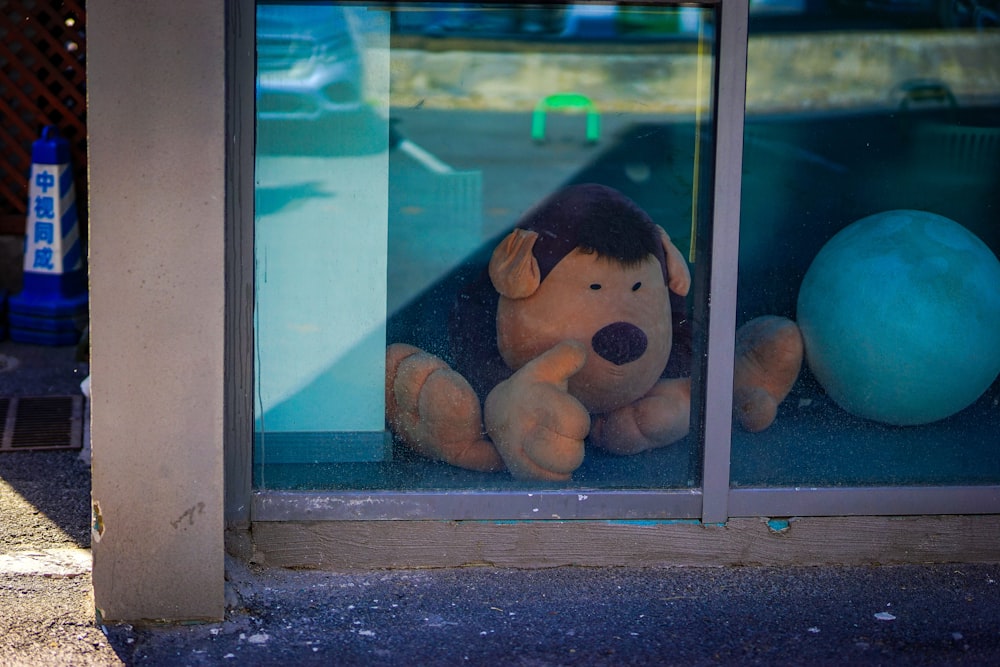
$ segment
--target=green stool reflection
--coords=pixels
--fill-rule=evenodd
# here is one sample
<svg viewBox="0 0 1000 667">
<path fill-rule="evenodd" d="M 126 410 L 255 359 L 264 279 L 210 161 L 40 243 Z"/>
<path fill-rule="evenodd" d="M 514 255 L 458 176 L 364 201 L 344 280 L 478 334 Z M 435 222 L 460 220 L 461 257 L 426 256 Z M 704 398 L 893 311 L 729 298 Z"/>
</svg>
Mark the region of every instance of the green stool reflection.
<svg viewBox="0 0 1000 667">
<path fill-rule="evenodd" d="M 589 98 L 581 94 L 575 93 L 557 93 L 543 98 L 536 106 L 533 114 L 531 134 L 533 141 L 541 143 L 545 138 L 546 112 L 551 109 L 556 110 L 577 110 L 582 109 L 586 111 L 586 139 L 588 143 L 596 143 L 599 137 L 600 129 L 600 120 L 597 108 Z"/>
</svg>

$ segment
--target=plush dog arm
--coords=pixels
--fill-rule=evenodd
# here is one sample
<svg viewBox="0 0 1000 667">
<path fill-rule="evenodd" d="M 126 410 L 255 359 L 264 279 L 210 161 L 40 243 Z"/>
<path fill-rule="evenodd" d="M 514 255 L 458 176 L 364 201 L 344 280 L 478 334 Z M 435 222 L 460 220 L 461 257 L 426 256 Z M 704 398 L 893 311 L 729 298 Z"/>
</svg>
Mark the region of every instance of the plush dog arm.
<svg viewBox="0 0 1000 667">
<path fill-rule="evenodd" d="M 736 336 L 734 376 L 734 413 L 742 427 L 751 432 L 759 432 L 769 427 L 776 417 L 778 407 L 788 394 L 799 375 L 804 355 L 804 343 L 798 326 L 791 320 L 777 316 L 761 316 L 746 323 L 738 329 Z"/>
<path fill-rule="evenodd" d="M 671 444 L 686 436 L 689 430 L 691 385 L 689 378 L 661 379 L 646 395 L 633 403 L 606 414 L 595 416 L 591 433 L 591 440 L 595 445 L 617 454 L 631 454 Z"/>
<path fill-rule="evenodd" d="M 565 481 L 582 462 L 584 455 L 584 441 L 590 429 L 590 416 L 585 407 L 567 391 L 568 380 L 583 367 L 587 353 L 583 345 L 575 341 L 567 341 L 559 344 L 522 367 L 509 378 L 495 387 L 486 399 L 484 407 L 486 429 L 511 474 L 518 479 Z"/>
<path fill-rule="evenodd" d="M 492 443 L 483 439 L 480 401 L 467 381 L 440 359 L 413 346 L 395 343 L 387 348 L 386 361 L 386 421 L 392 431 L 414 450 L 430 458 L 468 469 L 487 472 L 503 470 L 504 464 Z"/>
</svg>

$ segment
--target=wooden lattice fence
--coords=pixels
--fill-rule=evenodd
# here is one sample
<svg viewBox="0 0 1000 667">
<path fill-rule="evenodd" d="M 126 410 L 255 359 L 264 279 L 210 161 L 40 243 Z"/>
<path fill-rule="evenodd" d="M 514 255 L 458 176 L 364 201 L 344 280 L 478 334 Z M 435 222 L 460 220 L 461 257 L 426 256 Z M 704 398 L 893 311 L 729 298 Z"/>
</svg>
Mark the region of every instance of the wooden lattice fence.
<svg viewBox="0 0 1000 667">
<path fill-rule="evenodd" d="M 0 234 L 24 234 L 27 200 L 27 185 L 31 162 L 31 146 L 46 125 L 55 125 L 70 143 L 82 232 L 86 215 L 86 129 L 85 10 L 83 0 L 0 0 L 0 177 Z"/>
</svg>

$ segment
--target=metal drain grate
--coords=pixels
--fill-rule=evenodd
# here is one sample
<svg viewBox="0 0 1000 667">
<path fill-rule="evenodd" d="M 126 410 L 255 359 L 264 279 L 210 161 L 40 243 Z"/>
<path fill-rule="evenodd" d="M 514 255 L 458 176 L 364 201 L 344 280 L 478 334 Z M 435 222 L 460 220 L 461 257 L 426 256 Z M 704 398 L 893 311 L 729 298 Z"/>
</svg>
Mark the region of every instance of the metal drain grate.
<svg viewBox="0 0 1000 667">
<path fill-rule="evenodd" d="M 82 448 L 83 414 L 83 395 L 67 396 L 21 397 L 0 397 L 0 424 L 3 428 L 0 444 L 0 452 L 12 451 L 78 449 Z"/>
</svg>

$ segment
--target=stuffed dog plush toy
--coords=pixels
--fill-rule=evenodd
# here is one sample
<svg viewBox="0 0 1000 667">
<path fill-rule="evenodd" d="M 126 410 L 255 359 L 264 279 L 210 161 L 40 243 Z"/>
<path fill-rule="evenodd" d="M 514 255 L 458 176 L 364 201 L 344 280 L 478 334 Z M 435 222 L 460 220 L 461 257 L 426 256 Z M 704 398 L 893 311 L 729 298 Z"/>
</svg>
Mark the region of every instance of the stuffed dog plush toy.
<svg viewBox="0 0 1000 667">
<path fill-rule="evenodd" d="M 583 461 L 586 443 L 625 455 L 671 444 L 688 435 L 691 395 L 689 347 L 682 345 L 670 364 L 676 326 L 684 323 L 683 300 L 692 282 L 686 261 L 667 235 L 639 206 L 617 191 L 595 183 L 566 187 L 529 212 L 493 252 L 487 278 L 467 289 L 458 299 L 451 328 L 455 369 L 440 358 L 407 344 L 392 344 L 386 350 L 386 421 L 392 432 L 415 452 L 462 467 L 482 471 L 508 470 L 519 479 L 566 481 Z M 753 432 L 767 428 L 798 375 L 802 360 L 802 339 L 794 322 L 769 316 L 748 322 L 737 333 L 734 410 L 742 425 Z"/>
</svg>

